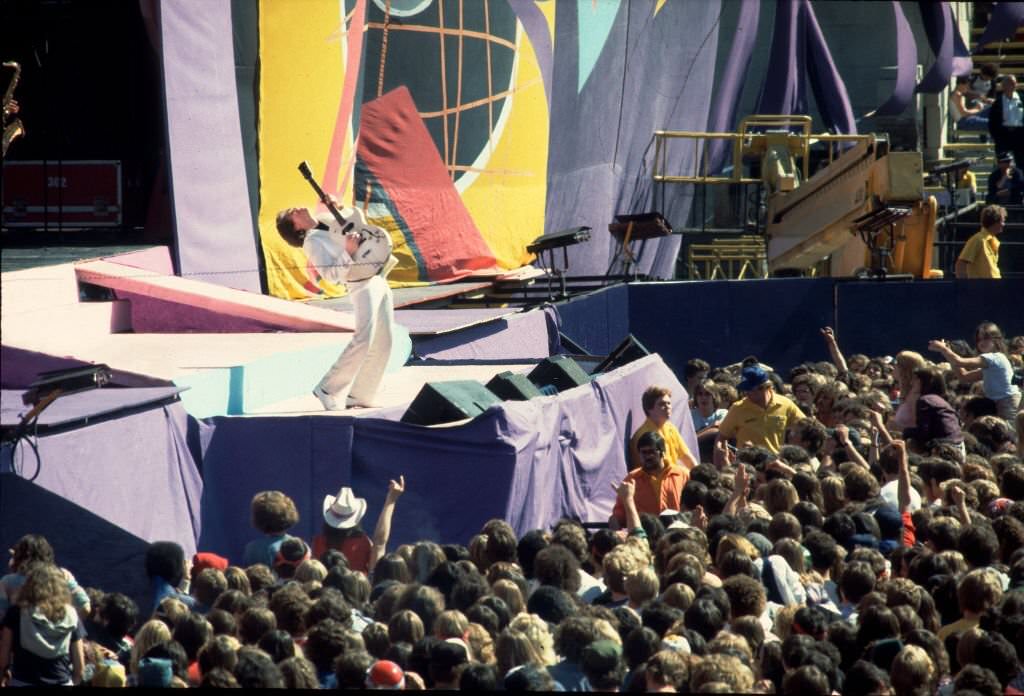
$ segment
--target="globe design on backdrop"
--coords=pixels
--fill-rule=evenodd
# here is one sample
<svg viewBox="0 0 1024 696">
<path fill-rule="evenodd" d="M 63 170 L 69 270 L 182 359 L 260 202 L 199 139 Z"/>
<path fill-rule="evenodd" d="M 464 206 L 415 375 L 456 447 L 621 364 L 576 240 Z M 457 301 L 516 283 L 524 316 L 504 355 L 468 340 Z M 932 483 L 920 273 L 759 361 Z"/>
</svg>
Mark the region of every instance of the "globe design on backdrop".
<svg viewBox="0 0 1024 696">
<path fill-rule="evenodd" d="M 517 18 L 506 0 L 391 0 L 382 94 L 401 86 L 407 87 L 442 159 L 456 183 L 476 166 L 500 117 L 510 89 L 514 62 Z M 363 103 L 378 97 L 378 79 L 382 53 L 386 0 L 373 0 L 367 4 L 368 31 L 363 74 Z"/>
</svg>

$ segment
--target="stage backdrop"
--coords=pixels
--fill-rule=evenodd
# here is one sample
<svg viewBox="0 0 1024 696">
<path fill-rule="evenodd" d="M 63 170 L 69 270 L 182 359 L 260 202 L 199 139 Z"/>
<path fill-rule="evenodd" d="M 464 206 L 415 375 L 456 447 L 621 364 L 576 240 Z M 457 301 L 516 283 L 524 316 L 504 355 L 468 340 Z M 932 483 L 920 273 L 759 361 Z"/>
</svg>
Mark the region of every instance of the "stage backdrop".
<svg viewBox="0 0 1024 696">
<path fill-rule="evenodd" d="M 524 249 L 537 235 L 580 224 L 595 227 L 594 240 L 569 250 L 573 273 L 604 273 L 615 248 L 605 229 L 614 213 L 639 212 L 652 206 L 649 163 L 654 128 L 705 129 L 718 39 L 719 1 L 691 3 L 656 0 L 571 0 L 556 3 L 531 0 L 261 0 L 260 7 L 259 153 L 260 197 L 259 225 L 270 293 L 291 299 L 340 294 L 343 289 L 312 281 L 301 254 L 280 242 L 273 225 L 278 210 L 315 201 L 313 191 L 295 170 L 299 161 L 308 160 L 323 188 L 344 203 L 362 206 L 371 220 L 390 230 L 400 264 L 390 279 L 397 283 L 440 282 L 517 267 L 532 260 Z M 674 272 L 675 241 L 650 244 L 644 268 L 670 278 Z M 689 210 L 690 191 L 676 186 L 663 211 L 682 222 Z"/>
</svg>

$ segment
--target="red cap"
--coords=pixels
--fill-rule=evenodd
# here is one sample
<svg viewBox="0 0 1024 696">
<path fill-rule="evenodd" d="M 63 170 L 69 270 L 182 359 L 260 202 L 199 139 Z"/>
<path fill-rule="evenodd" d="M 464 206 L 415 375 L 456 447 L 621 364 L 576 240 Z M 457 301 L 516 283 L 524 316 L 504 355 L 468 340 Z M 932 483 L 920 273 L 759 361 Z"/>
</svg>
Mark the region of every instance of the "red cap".
<svg viewBox="0 0 1024 696">
<path fill-rule="evenodd" d="M 398 690 L 404 688 L 404 674 L 401 668 L 396 663 L 385 660 L 377 660 L 370 668 L 367 672 L 365 687 L 372 689 L 391 689 Z"/>
<path fill-rule="evenodd" d="M 228 567 L 229 563 L 227 559 L 211 552 L 201 552 L 194 555 L 193 562 L 193 572 L 196 574 L 207 568 L 213 568 L 223 572 Z"/>
</svg>

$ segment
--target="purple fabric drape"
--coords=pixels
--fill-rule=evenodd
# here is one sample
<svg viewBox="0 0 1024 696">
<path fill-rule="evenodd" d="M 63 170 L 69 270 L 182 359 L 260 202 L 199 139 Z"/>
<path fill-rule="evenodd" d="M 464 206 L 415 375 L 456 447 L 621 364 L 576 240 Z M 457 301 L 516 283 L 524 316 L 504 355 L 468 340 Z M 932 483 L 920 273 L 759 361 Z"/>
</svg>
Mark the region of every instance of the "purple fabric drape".
<svg viewBox="0 0 1024 696">
<path fill-rule="evenodd" d="M 524 402 L 504 402 L 465 424 L 431 429 L 383 419 L 339 416 L 218 418 L 202 422 L 204 492 L 202 550 L 218 552 L 237 562 L 246 543 L 257 535 L 248 522 L 251 497 L 260 490 L 279 489 L 291 496 L 300 511 L 300 523 L 290 531 L 307 539 L 319 530 L 324 496 L 347 484 L 369 503 L 363 527 L 372 530 L 390 480 L 405 475 L 406 491 L 395 509 L 390 547 L 429 538 L 440 543 L 465 543 L 491 517 L 505 518 L 519 535 L 536 528 L 548 528 L 563 515 L 594 522 L 608 519 L 614 499 L 613 484 L 625 476 L 627 440 L 644 420 L 639 396 L 653 383 L 671 389 L 675 403 L 685 404 L 686 390 L 658 355 L 651 355 L 552 397 L 540 397 Z M 672 418 L 692 451 L 697 445 L 689 408 L 677 408 Z"/>
<path fill-rule="evenodd" d="M 551 93 L 553 50 L 551 33 L 546 19 L 534 0 L 508 0 L 510 6 L 523 26 L 537 60 L 540 69 L 549 108 L 551 103 Z"/>
<path fill-rule="evenodd" d="M 1024 24 L 1024 3 L 1003 1 L 995 4 L 987 26 L 974 50 L 975 54 L 990 43 L 1012 39 L 1015 35 L 1018 28 Z"/>
<path fill-rule="evenodd" d="M 972 62 L 954 21 L 951 7 L 946 2 L 938 3 L 922 1 L 919 6 L 926 35 L 935 55 L 935 61 L 917 86 L 916 91 L 922 93 L 938 93 L 947 88 L 952 76 L 969 74 L 972 68 Z"/>
<path fill-rule="evenodd" d="M 760 14 L 760 0 L 742 0 L 735 35 L 731 39 L 732 43 L 726 65 L 721 75 L 708 125 L 709 132 L 731 132 L 735 127 L 735 117 L 744 82 L 747 78 L 751 59 L 756 40 Z M 722 140 L 717 140 L 711 143 L 708 152 L 709 163 L 708 168 L 709 173 L 716 174 L 721 172 L 723 166 L 728 163 L 731 152 L 730 142 Z"/>
<path fill-rule="evenodd" d="M 30 449 L 21 445 L 15 452 L 5 447 L 0 462 L 0 473 L 15 473 L 26 478 L 34 478 L 35 484 L 85 509 L 143 540 L 171 540 L 181 544 L 189 558 L 195 551 L 200 531 L 199 504 L 203 489 L 203 483 L 188 445 L 188 425 L 190 418 L 180 402 L 148 409 L 67 431 L 41 435 L 37 441 L 39 464 Z M 135 389 L 110 390 L 104 389 L 58 399 L 52 408 L 57 408 L 64 399 L 78 403 L 70 408 L 83 413 L 90 411 L 89 403 L 121 394 L 130 403 Z M 100 403 L 91 410 L 102 415 Z M 47 418 L 59 418 L 61 414 L 55 413 Z"/>
<path fill-rule="evenodd" d="M 800 0 L 778 0 L 776 7 L 775 24 L 768 66 L 757 108 L 757 114 L 799 114 L 808 112 L 804 89 L 805 59 L 805 47 Z"/>
<path fill-rule="evenodd" d="M 897 70 L 895 87 L 890 97 L 880 106 L 867 116 L 894 116 L 902 113 L 910 103 L 913 97 L 916 75 L 917 49 L 912 30 L 899 0 L 892 0 L 891 4 L 893 9 L 895 30 L 896 56 L 896 66 Z"/>
<path fill-rule="evenodd" d="M 232 35 L 231 4 L 229 0 L 163 0 L 159 9 L 167 131 L 178 270 L 183 276 L 257 293 L 261 290 L 253 220 L 250 208 L 239 116 Z"/>
<path fill-rule="evenodd" d="M 809 0 L 779 0 L 776 11 L 775 25 L 768 68 L 758 104 L 758 112 L 764 114 L 800 114 L 809 112 L 804 76 L 809 78 L 817 107 L 827 129 L 840 133 L 856 133 L 856 125 L 845 85 L 835 65 Z"/>
<path fill-rule="evenodd" d="M 556 2 L 556 13 L 548 159 L 548 180 L 545 229 L 552 231 L 585 224 L 596 230 L 590 242 L 569 248 L 570 266 L 576 274 L 604 274 L 615 250 L 614 239 L 605 232 L 614 215 L 658 210 L 675 226 L 687 221 L 693 194 L 691 186 L 667 186 L 654 189 L 651 177 L 654 129 L 706 130 L 718 37 L 716 27 L 720 1 L 695 3 L 669 2 L 657 9 L 657 0 L 631 0 L 620 5 L 588 79 L 580 86 L 580 44 L 590 3 Z M 680 237 L 676 235 L 647 242 L 639 270 L 660 277 L 673 278 Z M 667 169 L 672 172 L 693 171 L 696 165 L 693 148 L 677 147 L 669 150 Z"/>
<path fill-rule="evenodd" d="M 817 106 L 824 122 L 829 129 L 841 134 L 856 134 L 857 129 L 846 87 L 835 65 L 817 20 L 810 0 L 803 0 L 802 10 L 806 38 L 808 75 Z"/>
</svg>

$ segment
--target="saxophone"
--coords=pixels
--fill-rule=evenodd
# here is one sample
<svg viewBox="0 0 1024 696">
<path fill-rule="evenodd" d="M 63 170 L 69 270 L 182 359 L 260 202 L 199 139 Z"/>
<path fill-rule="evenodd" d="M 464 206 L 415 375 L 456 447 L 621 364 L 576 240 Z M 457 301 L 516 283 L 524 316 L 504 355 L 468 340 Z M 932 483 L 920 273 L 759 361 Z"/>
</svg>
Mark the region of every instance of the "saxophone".
<svg viewBox="0 0 1024 696">
<path fill-rule="evenodd" d="M 18 112 L 18 105 L 12 96 L 20 78 L 21 67 L 19 63 L 13 61 L 3 62 L 2 67 L 14 69 L 14 74 L 3 96 L 2 107 L 3 132 L 2 139 L 2 153 L 0 159 L 5 158 L 10 144 L 17 138 L 25 134 L 23 123 L 18 117 L 11 117 Z"/>
</svg>

